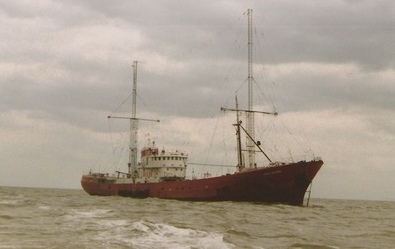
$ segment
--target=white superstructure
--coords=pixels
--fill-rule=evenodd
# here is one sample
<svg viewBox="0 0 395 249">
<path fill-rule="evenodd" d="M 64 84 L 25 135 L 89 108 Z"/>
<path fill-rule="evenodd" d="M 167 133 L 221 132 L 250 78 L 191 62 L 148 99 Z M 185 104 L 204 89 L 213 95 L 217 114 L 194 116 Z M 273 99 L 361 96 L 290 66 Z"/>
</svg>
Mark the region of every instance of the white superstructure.
<svg viewBox="0 0 395 249">
<path fill-rule="evenodd" d="M 136 179 L 135 177 L 136 182 L 141 182 L 148 183 L 152 182 L 184 180 L 186 175 L 186 169 L 187 165 L 186 163 L 188 156 L 187 152 L 173 151 L 166 151 L 165 149 L 159 150 L 154 143 L 150 146 L 144 147 L 141 151 L 141 162 L 137 166 Z"/>
</svg>

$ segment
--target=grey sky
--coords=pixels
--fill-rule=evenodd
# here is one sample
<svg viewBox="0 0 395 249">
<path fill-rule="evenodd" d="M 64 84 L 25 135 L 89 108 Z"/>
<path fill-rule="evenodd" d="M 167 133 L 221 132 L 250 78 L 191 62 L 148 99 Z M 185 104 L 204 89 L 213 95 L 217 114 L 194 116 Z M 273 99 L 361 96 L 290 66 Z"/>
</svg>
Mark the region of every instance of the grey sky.
<svg viewBox="0 0 395 249">
<path fill-rule="evenodd" d="M 230 158 L 234 132 L 231 124 L 233 116 L 218 112 L 222 105 L 233 106 L 235 92 L 243 99 L 246 74 L 246 18 L 242 13 L 252 7 L 254 18 L 255 43 L 254 69 L 257 86 L 256 108 L 269 109 L 274 108 L 281 113 L 275 119 L 265 118 L 257 133 L 263 137 L 265 147 L 275 158 L 281 152 L 292 154 L 288 150 L 312 151 L 323 158 L 325 163 L 314 183 L 313 196 L 318 197 L 395 200 L 395 12 L 395 4 L 391 1 L 273 1 L 39 1 L 0 1 L 0 51 L 1 55 L 0 68 L 0 135 L 0 185 L 44 187 L 79 188 L 80 175 L 91 169 L 111 170 L 125 166 L 117 158 L 125 152 L 115 149 L 127 139 L 123 132 L 128 125 L 120 121 L 107 121 L 106 116 L 115 111 L 124 113 L 129 110 L 129 95 L 132 79 L 132 61 L 139 60 L 139 107 L 141 117 L 162 119 L 161 125 L 145 124 L 140 140 L 144 145 L 148 132 L 158 144 L 188 150 L 192 161 L 230 163 L 222 158 Z M 291 138 L 291 143 L 279 142 L 280 138 Z M 281 134 L 277 137 L 270 134 L 275 130 Z M 214 138 L 212 130 L 220 134 Z M 229 143 L 223 153 L 220 149 Z"/>
</svg>

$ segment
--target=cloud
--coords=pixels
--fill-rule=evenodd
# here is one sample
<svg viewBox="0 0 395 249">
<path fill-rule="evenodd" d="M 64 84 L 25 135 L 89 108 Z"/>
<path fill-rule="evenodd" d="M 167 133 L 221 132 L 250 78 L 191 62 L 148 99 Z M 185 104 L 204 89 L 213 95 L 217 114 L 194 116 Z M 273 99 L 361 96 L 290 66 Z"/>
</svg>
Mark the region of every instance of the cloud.
<svg viewBox="0 0 395 249">
<path fill-rule="evenodd" d="M 272 62 L 280 63 L 287 62 L 299 62 L 338 63 L 342 64 L 347 63 L 355 64 L 367 70 L 385 70 L 394 66 L 394 59 L 391 41 L 394 37 L 394 20 L 391 13 L 395 3 L 384 1 L 361 1 L 357 2 L 345 1 L 329 1 L 319 2 L 309 1 L 302 4 L 296 1 L 278 1 L 278 3 L 271 2 L 279 12 L 263 12 L 263 17 L 265 39 L 270 49 L 269 55 Z"/>
</svg>

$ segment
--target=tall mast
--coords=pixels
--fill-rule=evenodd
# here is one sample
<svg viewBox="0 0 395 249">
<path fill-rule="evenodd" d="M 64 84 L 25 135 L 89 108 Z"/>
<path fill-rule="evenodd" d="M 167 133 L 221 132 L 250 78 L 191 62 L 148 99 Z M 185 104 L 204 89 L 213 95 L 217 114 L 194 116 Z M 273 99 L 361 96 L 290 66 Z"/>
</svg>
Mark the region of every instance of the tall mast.
<svg viewBox="0 0 395 249">
<path fill-rule="evenodd" d="M 236 111 L 236 119 L 237 123 L 235 124 L 236 128 L 238 155 L 238 168 L 241 172 L 245 167 L 250 168 L 256 168 L 255 157 L 255 146 L 262 152 L 269 162 L 273 162 L 262 149 L 259 141 L 255 141 L 254 114 L 256 113 L 263 114 L 267 114 L 277 116 L 278 112 L 253 111 L 253 81 L 254 83 L 253 74 L 253 40 L 252 17 L 252 9 L 247 9 L 248 21 L 248 109 L 244 110 L 239 109 L 238 106 L 237 95 L 236 98 L 236 109 L 227 108 L 221 107 L 221 111 Z M 242 154 L 240 135 L 241 128 L 246 134 L 246 142 L 247 148 L 248 156 L 245 161 Z M 247 129 L 246 129 L 241 125 L 241 121 L 239 119 L 239 112 L 245 112 L 247 117 L 246 123 Z"/>
<path fill-rule="evenodd" d="M 130 137 L 129 150 L 129 154 L 128 173 L 134 175 L 137 169 L 137 157 L 138 153 L 137 151 L 138 129 L 138 121 L 136 117 L 137 101 L 137 61 L 133 61 L 133 82 L 132 103 L 132 116 L 130 120 Z"/>
<path fill-rule="evenodd" d="M 254 120 L 253 103 L 253 41 L 252 18 L 252 9 L 247 9 L 248 21 L 248 104 L 247 121 L 247 132 L 250 136 L 247 135 L 246 142 L 247 140 L 247 146 L 248 156 L 247 167 L 255 167 L 255 146 L 253 141 L 250 137 L 254 138 L 255 136 Z"/>
<path fill-rule="evenodd" d="M 130 119 L 130 134 L 129 149 L 128 172 L 128 177 L 137 178 L 137 167 L 138 163 L 137 162 L 138 150 L 137 146 L 138 136 L 138 121 L 149 121 L 160 122 L 160 120 L 149 119 L 137 118 L 137 65 L 137 61 L 134 61 L 132 66 L 133 68 L 133 80 L 132 103 L 132 111 L 130 117 L 120 116 L 108 116 L 108 118 L 125 119 Z"/>
</svg>

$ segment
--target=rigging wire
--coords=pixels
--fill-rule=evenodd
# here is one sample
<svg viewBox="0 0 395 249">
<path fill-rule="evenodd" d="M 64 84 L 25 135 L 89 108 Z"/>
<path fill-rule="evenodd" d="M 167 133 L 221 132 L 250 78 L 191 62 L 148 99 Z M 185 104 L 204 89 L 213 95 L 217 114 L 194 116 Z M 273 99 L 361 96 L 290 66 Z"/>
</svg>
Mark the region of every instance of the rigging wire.
<svg viewBox="0 0 395 249">
<path fill-rule="evenodd" d="M 131 99 L 133 93 L 131 92 L 124 101 L 122 101 L 120 105 L 119 104 L 113 112 L 112 112 L 113 114 L 118 112 L 121 107 L 125 105 L 125 103 Z"/>
<path fill-rule="evenodd" d="M 125 158 L 125 150 L 127 153 L 127 146 L 125 145 L 127 142 L 123 133 L 121 132 L 118 133 L 122 141 L 117 147 L 115 142 L 114 135 L 113 137 L 114 132 L 112 128 L 112 122 L 109 118 L 108 121 L 108 126 L 112 149 L 112 157 L 108 159 L 108 161 L 106 164 L 105 169 L 108 170 L 110 169 L 113 170 L 118 168 L 122 159 Z"/>
</svg>

